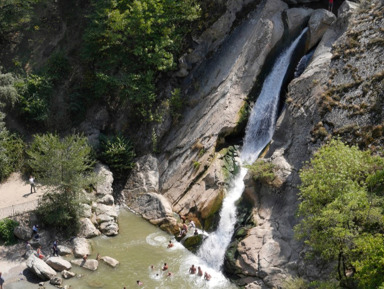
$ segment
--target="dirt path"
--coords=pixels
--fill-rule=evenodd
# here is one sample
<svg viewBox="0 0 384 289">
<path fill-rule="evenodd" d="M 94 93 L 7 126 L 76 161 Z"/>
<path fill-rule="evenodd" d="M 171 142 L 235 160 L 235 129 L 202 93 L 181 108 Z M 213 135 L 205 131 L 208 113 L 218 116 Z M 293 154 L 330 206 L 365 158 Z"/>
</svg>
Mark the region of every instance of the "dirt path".
<svg viewBox="0 0 384 289">
<path fill-rule="evenodd" d="M 36 193 L 31 193 L 30 185 L 27 179 L 23 179 L 23 176 L 18 172 L 12 174 L 4 183 L 0 184 L 0 219 L 14 215 L 20 213 L 32 210 L 36 208 L 39 197 L 43 195 L 45 189 L 37 184 Z"/>
</svg>

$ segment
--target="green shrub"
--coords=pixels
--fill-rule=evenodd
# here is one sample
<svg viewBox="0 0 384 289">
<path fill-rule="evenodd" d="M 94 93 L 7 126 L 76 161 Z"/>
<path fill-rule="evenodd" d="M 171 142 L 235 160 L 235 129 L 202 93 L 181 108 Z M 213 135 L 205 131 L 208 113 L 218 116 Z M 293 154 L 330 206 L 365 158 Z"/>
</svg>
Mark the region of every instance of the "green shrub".
<svg viewBox="0 0 384 289">
<path fill-rule="evenodd" d="M 10 245 L 16 243 L 17 239 L 15 237 L 13 232 L 14 230 L 19 224 L 18 222 L 8 218 L 4 218 L 6 219 L 0 220 L 0 240 L 2 240 L 3 241 L 5 245 Z"/>
<path fill-rule="evenodd" d="M 43 75 L 29 74 L 24 82 L 20 82 L 16 84 L 20 97 L 19 106 L 20 112 L 27 122 L 31 122 L 31 124 L 43 124 L 47 120 L 49 112 L 49 104 L 51 96 L 52 90 L 52 84 L 50 78 Z"/>
<path fill-rule="evenodd" d="M 184 103 L 182 98 L 181 96 L 181 92 L 180 88 L 177 88 L 173 90 L 170 98 L 170 111 L 173 118 L 173 120 L 176 124 L 178 122 L 181 116 L 182 111 Z"/>
<path fill-rule="evenodd" d="M 70 71 L 70 65 L 68 59 L 63 52 L 57 52 L 53 54 L 52 55 L 48 61 L 45 69 L 46 71 L 44 74 L 48 75 L 53 83 L 56 85 L 62 82 L 62 80 L 66 78 L 68 75 Z"/>
<path fill-rule="evenodd" d="M 134 167 L 134 163 L 135 153 L 134 148 L 130 141 L 124 137 L 120 135 L 110 136 L 100 135 L 100 159 L 109 166 L 112 171 L 117 178 L 123 177 L 128 171 Z"/>
<path fill-rule="evenodd" d="M 254 179 L 254 180 L 268 183 L 272 182 L 275 178 L 275 173 L 274 171 L 275 167 L 272 163 L 264 161 L 260 159 L 256 160 L 252 165 L 246 165 L 245 167 L 249 169 Z"/>
<path fill-rule="evenodd" d="M 5 134 L 0 134 L 0 181 L 2 181 L 8 177 L 12 172 L 19 170 L 22 166 L 24 158 L 24 151 L 25 145 L 23 141 L 20 137 L 15 134 L 3 133 Z"/>
</svg>

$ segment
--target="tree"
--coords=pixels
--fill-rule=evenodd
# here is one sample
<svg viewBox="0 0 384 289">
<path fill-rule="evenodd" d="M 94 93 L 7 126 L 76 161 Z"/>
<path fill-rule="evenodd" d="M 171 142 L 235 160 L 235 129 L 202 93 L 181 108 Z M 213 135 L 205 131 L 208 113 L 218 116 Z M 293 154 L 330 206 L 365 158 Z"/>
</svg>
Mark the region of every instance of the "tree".
<svg viewBox="0 0 384 289">
<path fill-rule="evenodd" d="M 300 172 L 301 183 L 299 196 L 301 201 L 299 206 L 298 215 L 302 217 L 301 222 L 294 228 L 298 237 L 304 239 L 306 244 L 312 248 L 312 253 L 317 254 L 329 261 L 337 261 L 337 274 L 342 286 L 350 288 L 357 284 L 361 288 L 376 288 L 380 285 L 384 286 L 384 267 L 380 264 L 384 263 L 384 246 L 382 234 L 384 233 L 384 219 L 383 208 L 384 200 L 382 190 L 384 179 L 383 175 L 384 159 L 378 156 L 373 156 L 367 151 L 361 151 L 355 146 L 350 147 L 337 140 L 333 140 L 328 144 L 322 147 Z"/>
<path fill-rule="evenodd" d="M 111 97 L 117 96 L 121 99 L 127 100 L 135 106 L 135 113 L 146 120 L 152 120 L 151 109 L 156 99 L 155 82 L 160 72 L 168 71 L 175 67 L 175 60 L 183 44 L 183 40 L 190 30 L 189 23 L 198 18 L 200 13 L 200 7 L 191 0 L 132 0 L 102 1 L 92 0 L 94 9 L 90 17 L 90 24 L 85 33 L 85 45 L 83 53 L 85 59 L 92 64 L 94 75 L 95 95 Z"/>
<path fill-rule="evenodd" d="M 2 73 L 0 68 L 0 181 L 1 181 L 8 177 L 10 173 L 17 169 L 21 166 L 21 160 L 23 152 L 24 145 L 21 139 L 14 134 L 10 134 L 8 130 L 6 129 L 4 121 L 5 115 L 1 110 L 7 103 L 12 105 L 17 101 L 18 97 L 17 91 L 14 86 L 16 79 L 11 73 Z"/>
<path fill-rule="evenodd" d="M 28 158 L 28 164 L 39 182 L 44 185 L 50 188 L 49 192 L 45 194 L 39 205 L 38 213 L 42 218 L 44 222 L 48 224 L 64 230 L 68 233 L 75 233 L 78 228 L 78 223 L 80 211 L 80 192 L 94 181 L 91 171 L 93 164 L 91 157 L 91 148 L 88 144 L 86 138 L 78 135 L 71 135 L 62 139 L 57 135 L 49 134 L 43 135 L 36 135 L 30 147 L 27 151 Z"/>
</svg>

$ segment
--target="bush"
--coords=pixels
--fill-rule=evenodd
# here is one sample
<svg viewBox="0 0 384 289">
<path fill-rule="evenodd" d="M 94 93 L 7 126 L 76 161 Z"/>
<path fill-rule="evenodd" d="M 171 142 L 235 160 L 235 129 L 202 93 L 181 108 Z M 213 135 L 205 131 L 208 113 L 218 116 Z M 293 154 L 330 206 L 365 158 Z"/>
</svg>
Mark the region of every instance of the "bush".
<svg viewBox="0 0 384 289">
<path fill-rule="evenodd" d="M 52 90 L 52 84 L 50 79 L 46 76 L 42 75 L 30 74 L 24 82 L 20 82 L 16 84 L 18 92 L 20 96 L 19 106 L 20 112 L 27 122 L 31 122 L 33 124 L 37 124 L 41 125 L 47 120 L 49 112 L 49 104 L 51 96 Z"/>
<path fill-rule="evenodd" d="M 67 77 L 69 73 L 71 68 L 69 63 L 68 58 L 66 58 L 63 52 L 55 52 L 49 59 L 46 66 L 45 70 L 46 70 L 45 74 L 49 76 L 52 82 L 56 85 L 62 82 L 62 80 L 66 78 Z"/>
<path fill-rule="evenodd" d="M 275 175 L 274 170 L 275 166 L 272 163 L 264 161 L 260 159 L 256 160 L 252 165 L 246 165 L 245 167 L 249 169 L 254 179 L 254 180 L 263 182 L 270 183 L 275 179 Z"/>
<path fill-rule="evenodd" d="M 25 146 L 23 141 L 20 137 L 15 134 L 10 134 L 6 132 L 6 133 L 0 136 L 0 181 L 2 181 L 8 177 L 11 173 L 18 170 L 22 167 L 24 158 L 24 148 Z"/>
<path fill-rule="evenodd" d="M 13 233 L 15 228 L 20 224 L 18 222 L 8 218 L 4 218 L 6 219 L 0 220 L 0 240 L 4 241 L 5 246 L 6 245 L 10 245 L 16 243 L 17 240 Z"/>
<path fill-rule="evenodd" d="M 134 160 L 135 156 L 134 148 L 129 140 L 120 135 L 114 136 L 110 136 L 100 135 L 100 159 L 109 166 L 112 171 L 117 178 L 123 177 L 129 170 L 133 168 L 135 164 L 133 160 Z"/>
</svg>

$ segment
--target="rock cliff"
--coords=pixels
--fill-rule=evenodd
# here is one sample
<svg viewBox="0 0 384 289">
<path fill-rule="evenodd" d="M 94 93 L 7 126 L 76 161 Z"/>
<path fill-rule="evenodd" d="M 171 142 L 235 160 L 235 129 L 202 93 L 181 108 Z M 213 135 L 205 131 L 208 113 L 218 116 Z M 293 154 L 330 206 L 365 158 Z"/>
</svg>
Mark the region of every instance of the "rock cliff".
<svg viewBox="0 0 384 289">
<path fill-rule="evenodd" d="M 226 22 L 221 18 L 210 30 L 211 37 L 201 37 L 196 49 L 182 59 L 178 77 L 185 77 L 182 88 L 183 94 L 187 99 L 187 105 L 182 120 L 177 124 L 165 126 L 168 132 L 160 144 L 162 153 L 155 156 L 145 156 L 138 163 L 140 167 L 133 172 L 123 191 L 126 203 L 148 219 L 173 233 L 177 227 L 177 214 L 196 220 L 202 227 L 211 228 L 225 194 L 230 174 L 236 172 L 237 150 L 228 141 L 230 136 L 241 136 L 252 89 L 257 85 L 272 56 L 284 43 L 287 38 L 291 38 L 308 23 L 309 33 L 305 47 L 308 50 L 317 45 L 309 65 L 301 75 L 289 84 L 285 109 L 278 120 L 276 131 L 264 159 L 275 164 L 277 181 L 272 183 L 253 182 L 248 175 L 244 198 L 253 205 L 252 216 L 254 226 L 232 244 L 232 260 L 227 260 L 225 270 L 247 288 L 280 288 L 288 276 L 302 275 L 310 279 L 320 278 L 327 273 L 317 268 L 315 264 L 307 265 L 302 259 L 303 245 L 294 239 L 293 227 L 296 223 L 298 172 L 303 165 L 322 144 L 333 136 L 341 136 L 347 141 L 374 150 L 383 143 L 382 133 L 383 63 L 383 16 L 382 2 L 375 1 L 358 5 L 347 1 L 339 8 L 337 21 L 332 13 L 322 10 L 312 10 L 300 8 L 289 8 L 287 4 L 279 0 L 261 1 L 237 27 L 233 27 L 234 18 L 228 16 L 246 5 L 248 1 L 229 1 Z M 214 34 L 221 40 L 212 41 Z M 219 34 L 215 32 L 218 26 L 221 30 Z"/>
</svg>

